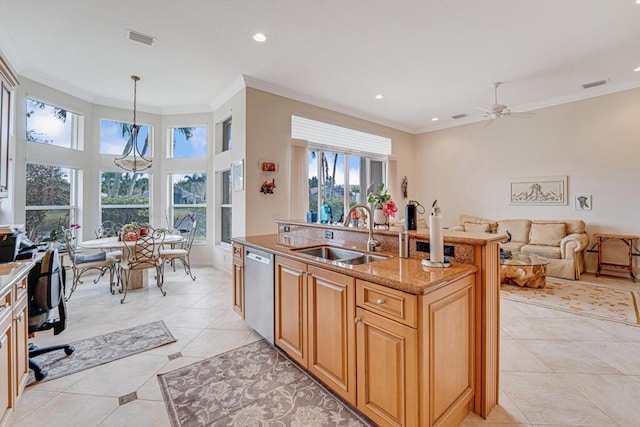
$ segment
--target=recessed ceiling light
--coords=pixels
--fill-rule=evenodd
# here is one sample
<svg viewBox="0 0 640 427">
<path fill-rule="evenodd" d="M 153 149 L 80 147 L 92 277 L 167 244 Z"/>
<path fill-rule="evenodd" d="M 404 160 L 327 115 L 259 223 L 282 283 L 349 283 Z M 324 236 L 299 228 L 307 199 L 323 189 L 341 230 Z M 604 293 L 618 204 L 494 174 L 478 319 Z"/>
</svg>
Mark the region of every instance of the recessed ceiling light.
<svg viewBox="0 0 640 427">
<path fill-rule="evenodd" d="M 636 68 L 633 70 L 636 72 L 640 72 L 640 66 Z M 640 1 L 640 0 L 637 0 L 639 1 Z"/>
<path fill-rule="evenodd" d="M 378 95 L 375 95 L 375 99 L 380 100 L 384 98 L 384 95 L 380 94 L 376 94 Z"/>
<path fill-rule="evenodd" d="M 266 37 L 264 34 L 260 33 L 257 33 L 253 35 L 253 39 L 257 42 L 265 42 L 267 38 Z"/>
<path fill-rule="evenodd" d="M 433 121 L 437 121 L 440 119 L 438 117 L 434 117 L 430 119 Z"/>
</svg>

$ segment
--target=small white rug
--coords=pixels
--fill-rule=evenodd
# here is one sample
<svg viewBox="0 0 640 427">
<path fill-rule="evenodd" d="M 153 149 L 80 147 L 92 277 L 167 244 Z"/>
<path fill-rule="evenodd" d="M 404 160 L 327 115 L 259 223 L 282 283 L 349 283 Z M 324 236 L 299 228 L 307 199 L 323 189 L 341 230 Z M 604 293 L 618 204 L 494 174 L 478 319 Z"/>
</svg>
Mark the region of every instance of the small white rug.
<svg viewBox="0 0 640 427">
<path fill-rule="evenodd" d="M 535 288 L 521 287 L 514 285 L 501 285 L 500 297 L 510 300 L 527 303 L 606 320 L 614 321 L 636 326 L 640 326 L 640 295 L 637 284 L 629 283 L 629 290 L 616 289 L 603 285 L 552 278 L 547 277 L 545 288 Z"/>
</svg>

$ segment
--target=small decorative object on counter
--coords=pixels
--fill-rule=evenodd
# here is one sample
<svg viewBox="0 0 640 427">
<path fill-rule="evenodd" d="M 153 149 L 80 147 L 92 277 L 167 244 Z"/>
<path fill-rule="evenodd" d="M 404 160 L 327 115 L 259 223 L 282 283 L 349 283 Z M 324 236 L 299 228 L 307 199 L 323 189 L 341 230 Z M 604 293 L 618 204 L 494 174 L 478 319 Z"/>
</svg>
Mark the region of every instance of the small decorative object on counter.
<svg viewBox="0 0 640 427">
<path fill-rule="evenodd" d="M 369 191 L 367 201 L 373 204 L 375 208 L 373 215 L 374 227 L 378 228 L 389 229 L 389 216 L 394 217 L 397 210 L 395 203 L 391 199 L 384 184 L 380 184 L 376 191 Z"/>
<path fill-rule="evenodd" d="M 399 233 L 399 257 L 402 258 L 408 258 L 409 256 L 409 236 L 407 231 L 404 231 Z"/>
<path fill-rule="evenodd" d="M 276 188 L 275 181 L 273 178 L 271 182 L 265 181 L 262 184 L 260 188 L 260 192 L 264 194 L 274 194 L 274 189 Z"/>
<path fill-rule="evenodd" d="M 437 198 L 432 205 L 432 212 L 429 218 L 429 230 L 430 258 L 422 260 L 422 265 L 430 267 L 450 267 L 451 263 L 444 256 L 444 240 L 442 226 L 442 217 L 440 214 L 440 209 L 437 205 Z"/>
</svg>

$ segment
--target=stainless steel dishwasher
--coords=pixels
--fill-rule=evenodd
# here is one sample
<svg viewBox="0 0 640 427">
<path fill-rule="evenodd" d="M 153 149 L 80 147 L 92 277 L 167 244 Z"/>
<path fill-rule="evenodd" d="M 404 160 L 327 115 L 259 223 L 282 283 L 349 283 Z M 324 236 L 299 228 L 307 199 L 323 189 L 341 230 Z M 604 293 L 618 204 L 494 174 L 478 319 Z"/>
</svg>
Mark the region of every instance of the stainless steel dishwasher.
<svg viewBox="0 0 640 427">
<path fill-rule="evenodd" d="M 274 255 L 264 251 L 249 247 L 245 247 L 245 320 L 249 326 L 271 343 L 274 344 Z"/>
</svg>

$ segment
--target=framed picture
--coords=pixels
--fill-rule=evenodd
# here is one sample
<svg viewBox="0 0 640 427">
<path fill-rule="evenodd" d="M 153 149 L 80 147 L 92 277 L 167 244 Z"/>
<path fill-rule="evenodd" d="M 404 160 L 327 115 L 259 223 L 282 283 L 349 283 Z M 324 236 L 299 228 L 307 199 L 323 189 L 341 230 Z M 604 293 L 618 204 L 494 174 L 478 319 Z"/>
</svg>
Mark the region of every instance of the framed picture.
<svg viewBox="0 0 640 427">
<path fill-rule="evenodd" d="M 548 176 L 544 177 L 532 177 L 510 178 L 509 187 L 509 204 L 514 205 L 567 205 L 567 176 Z"/>
<path fill-rule="evenodd" d="M 276 162 L 267 160 L 260 160 L 259 165 L 259 169 L 261 173 L 277 173 L 278 171 L 278 165 Z"/>
<path fill-rule="evenodd" d="M 582 211 L 588 211 L 592 210 L 592 196 L 590 195 L 583 194 L 579 194 L 575 196 L 574 206 L 575 210 Z"/>
<path fill-rule="evenodd" d="M 232 162 L 231 168 L 232 170 L 232 187 L 234 191 L 238 191 L 243 190 L 244 186 L 243 178 L 244 172 L 243 161 L 242 159 L 237 161 Z"/>
</svg>

